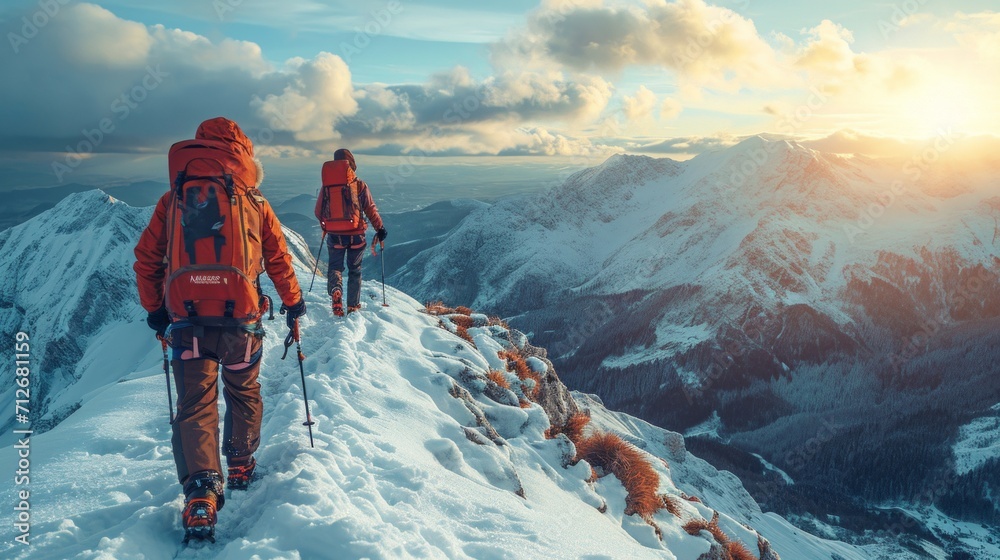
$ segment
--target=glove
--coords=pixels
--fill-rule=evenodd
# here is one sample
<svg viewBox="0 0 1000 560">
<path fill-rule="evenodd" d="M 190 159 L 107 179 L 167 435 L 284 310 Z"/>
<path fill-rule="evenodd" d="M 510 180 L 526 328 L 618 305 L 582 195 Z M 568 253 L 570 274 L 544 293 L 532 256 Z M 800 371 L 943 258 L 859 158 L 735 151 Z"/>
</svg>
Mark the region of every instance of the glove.
<svg viewBox="0 0 1000 560">
<path fill-rule="evenodd" d="M 156 332 L 158 338 L 163 338 L 166 330 L 171 322 L 170 318 L 165 306 L 161 306 L 160 308 L 152 312 L 148 313 L 146 321 L 149 327 Z"/>
<path fill-rule="evenodd" d="M 387 236 L 387 232 L 385 228 L 383 227 L 384 228 L 379 228 L 376 233 L 376 237 L 377 241 L 382 242 L 384 241 Z"/>
<path fill-rule="evenodd" d="M 289 307 L 285 306 L 286 323 L 289 329 L 293 329 L 297 318 L 306 314 L 306 305 L 303 299 L 294 305 Z"/>
</svg>

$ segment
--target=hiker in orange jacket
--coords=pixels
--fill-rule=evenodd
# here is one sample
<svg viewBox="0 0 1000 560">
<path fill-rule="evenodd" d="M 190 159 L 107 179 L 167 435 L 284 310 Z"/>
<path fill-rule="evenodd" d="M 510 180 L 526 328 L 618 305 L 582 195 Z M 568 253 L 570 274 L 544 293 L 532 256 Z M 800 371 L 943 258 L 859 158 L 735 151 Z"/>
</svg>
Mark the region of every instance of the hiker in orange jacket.
<svg viewBox="0 0 1000 560">
<path fill-rule="evenodd" d="M 344 262 L 346 257 L 348 273 L 347 295 L 348 313 L 360 310 L 360 295 L 362 280 L 362 261 L 367 244 L 365 236 L 368 225 L 364 220 L 363 215 L 367 217 L 376 233 L 373 245 L 383 243 L 387 236 L 387 232 L 367 184 L 355 175 L 357 167 L 353 154 L 347 149 L 341 148 L 334 152 L 334 162 L 345 160 L 350 168 L 349 180 L 357 186 L 357 203 L 359 208 L 354 211 L 358 213 L 355 223 L 344 230 L 333 231 L 325 226 L 325 231 L 330 232 L 327 237 L 329 260 L 327 292 L 333 299 L 333 310 L 336 315 L 343 315 L 342 303 Z M 323 197 L 321 196 L 316 205 L 316 216 L 323 224 L 328 217 L 323 215 Z"/>
<path fill-rule="evenodd" d="M 172 447 L 179 480 L 188 499 L 183 516 L 187 538 L 213 538 L 216 512 L 224 503 L 218 419 L 218 377 L 221 364 L 226 408 L 222 449 L 227 458 L 229 488 L 246 489 L 256 466 L 253 455 L 261 441 L 262 403 L 258 379 L 264 332 L 260 321 L 268 305 L 259 285 L 259 274 L 266 271 L 280 296 L 290 329 L 306 309 L 279 221 L 258 189 L 264 174 L 258 160 L 253 157 L 253 145 L 235 123 L 221 117 L 202 122 L 194 140 L 175 144 L 170 154 L 172 189 L 159 199 L 152 216 L 135 249 L 135 270 L 141 303 L 148 313 L 147 324 L 172 347 L 172 365 L 177 393 L 177 414 L 173 426 Z M 212 307 L 213 290 L 227 289 L 246 278 L 245 296 L 226 296 L 224 313 Z M 238 318 L 243 308 L 250 309 L 244 317 Z"/>
</svg>

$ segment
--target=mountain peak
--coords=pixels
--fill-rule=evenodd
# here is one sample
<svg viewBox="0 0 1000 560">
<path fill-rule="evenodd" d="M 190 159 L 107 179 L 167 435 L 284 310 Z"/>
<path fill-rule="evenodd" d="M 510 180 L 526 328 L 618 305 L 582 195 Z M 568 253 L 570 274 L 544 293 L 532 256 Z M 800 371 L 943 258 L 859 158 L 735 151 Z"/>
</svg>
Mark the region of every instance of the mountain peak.
<svg viewBox="0 0 1000 560">
<path fill-rule="evenodd" d="M 611 156 L 599 165 L 576 173 L 567 180 L 566 185 L 579 185 L 582 181 L 594 184 L 613 184 L 642 183 L 666 175 L 675 175 L 680 169 L 678 162 L 668 158 L 655 158 L 643 155 L 636 155 L 621 153 Z"/>
<path fill-rule="evenodd" d="M 805 147 L 795 141 L 778 136 L 765 134 L 757 134 L 744 139 L 727 149 L 739 152 L 745 152 L 749 150 L 761 148 L 771 151 L 778 151 L 808 153 L 813 153 L 813 150 Z"/>
<path fill-rule="evenodd" d="M 105 205 L 124 204 L 125 203 L 100 189 L 92 189 L 86 191 L 70 194 L 57 203 L 54 209 L 64 209 L 68 207 L 89 207 Z"/>
<path fill-rule="evenodd" d="M 652 169 L 675 166 L 677 162 L 668 158 L 655 158 L 644 155 L 636 155 L 625 153 L 615 153 L 605 160 L 594 169 L 613 169 L 622 167 L 637 168 L 647 168 Z"/>
</svg>

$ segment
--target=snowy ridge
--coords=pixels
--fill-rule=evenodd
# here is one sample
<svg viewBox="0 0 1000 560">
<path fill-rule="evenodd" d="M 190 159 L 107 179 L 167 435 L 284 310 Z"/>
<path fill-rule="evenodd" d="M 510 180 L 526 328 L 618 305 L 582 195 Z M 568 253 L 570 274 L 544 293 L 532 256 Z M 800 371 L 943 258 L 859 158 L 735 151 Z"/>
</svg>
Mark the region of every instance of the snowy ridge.
<svg viewBox="0 0 1000 560">
<path fill-rule="evenodd" d="M 79 380 L 72 391 L 81 406 L 47 432 L 32 437 L 32 546 L 26 549 L 4 538 L 0 553 L 7 558 L 399 558 L 476 558 L 605 557 L 698 559 L 713 547 L 707 537 L 687 535 L 680 520 L 663 511 L 654 519 L 664 533 L 662 542 L 646 522 L 624 514 L 624 487 L 611 475 L 590 484 L 587 464 L 566 465 L 571 445 L 565 438 L 545 439 L 548 418 L 540 406 L 504 406 L 484 396 L 486 368 L 498 366 L 495 352 L 506 338 L 495 327 L 470 328 L 478 350 L 439 326 L 417 301 L 390 287 L 386 309 L 377 302 L 381 285 L 366 283 L 361 313 L 336 320 L 319 292 L 308 295 L 309 314 L 302 320 L 306 374 L 315 426 L 316 449 L 309 449 L 303 419 L 300 382 L 294 358 L 281 362 L 282 322 L 269 323 L 261 379 L 265 413 L 259 460 L 263 475 L 248 492 L 232 494 L 220 514 L 217 545 L 181 549 L 179 518 L 181 497 L 174 473 L 159 348 L 141 321 L 111 321 L 90 339 L 73 377 Z M 871 558 L 867 551 L 809 536 L 773 514 L 762 514 L 734 476 L 716 470 L 683 450 L 683 438 L 603 407 L 597 400 L 579 397 L 600 427 L 617 432 L 650 454 L 664 493 L 701 495 L 706 504 L 683 503 L 684 519 L 708 518 L 719 509 L 724 530 L 756 551 L 757 527 L 784 558 Z M 304 240 L 289 231 L 289 242 L 296 254 L 307 254 Z M 137 224 L 148 218 L 148 209 L 114 209 L 132 215 Z M 56 212 L 24 224 L 33 227 L 60 221 Z M 89 284 L 101 268 L 77 275 L 75 284 Z M 131 270 L 111 269 L 117 282 L 131 281 Z M 295 259 L 300 279 L 312 273 L 307 261 Z M 482 419 L 486 419 L 499 438 L 483 438 Z M 105 205 L 109 200 L 91 192 L 89 206 Z M 11 464 L 15 450 L 5 445 L 0 456 Z M 12 489 L 4 487 L 3 500 L 13 502 Z M 135 242 L 136 229 L 120 240 Z M 132 300 L 121 302 L 131 312 Z"/>
<path fill-rule="evenodd" d="M 82 360 L 92 337 L 98 336 L 106 329 L 118 329 L 123 321 L 146 316 L 139 304 L 132 269 L 134 242 L 148 222 L 152 208 L 135 209 L 98 190 L 70 195 L 42 215 L 0 233 L 0 310 L 0 330 L 9 338 L 23 329 L 32 337 L 32 358 L 37 368 L 47 374 L 33 381 L 32 411 L 36 419 L 49 420 L 56 414 L 56 421 L 77 405 L 79 391 L 67 392 L 81 377 L 72 366 Z M 2 391 L 0 395 L 0 409 L 13 410 L 13 391 Z M 102 376 L 98 373 L 88 381 L 98 384 L 114 381 L 113 374 Z M 12 418 L 3 417 L 0 426 L 9 427 Z"/>
</svg>

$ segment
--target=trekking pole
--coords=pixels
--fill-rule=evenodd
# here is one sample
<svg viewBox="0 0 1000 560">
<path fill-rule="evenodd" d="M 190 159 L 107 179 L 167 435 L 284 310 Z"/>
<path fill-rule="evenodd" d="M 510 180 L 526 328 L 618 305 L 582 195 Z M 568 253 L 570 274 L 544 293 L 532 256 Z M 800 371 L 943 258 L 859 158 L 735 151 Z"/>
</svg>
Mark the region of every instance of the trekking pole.
<svg viewBox="0 0 1000 560">
<path fill-rule="evenodd" d="M 384 240 L 380 242 L 381 253 L 380 251 L 380 257 L 382 273 L 382 287 L 383 303 L 383 307 L 388 307 L 388 304 L 386 302 L 385 279 L 385 271 L 384 250 L 385 252 L 384 244 Z"/>
<path fill-rule="evenodd" d="M 296 345 L 298 361 L 299 365 L 306 416 L 306 421 L 302 423 L 308 428 L 310 443 L 310 447 L 314 449 L 312 426 L 316 423 L 311 420 L 311 415 L 309 407 L 306 386 L 303 363 L 305 357 L 301 350 L 298 319 L 296 317 L 293 328 L 289 332 L 284 341 L 285 352 L 282 356 L 282 361 L 286 358 L 288 350 L 294 341 Z M 280 311 L 283 315 L 287 308 L 283 305 Z"/>
<path fill-rule="evenodd" d="M 167 343 L 164 337 L 156 337 L 160 340 L 163 353 L 163 366 L 166 379 L 168 397 L 169 415 L 169 423 L 172 425 L 175 419 L 174 412 L 174 407 L 172 401 L 172 395 L 171 382 L 169 372 L 169 365 L 167 349 Z"/>
<path fill-rule="evenodd" d="M 317 252 L 317 255 L 315 260 L 314 271 L 310 285 L 309 290 L 310 294 L 318 271 L 319 260 L 322 250 L 327 232 L 324 231 L 319 248 Z"/>
</svg>

